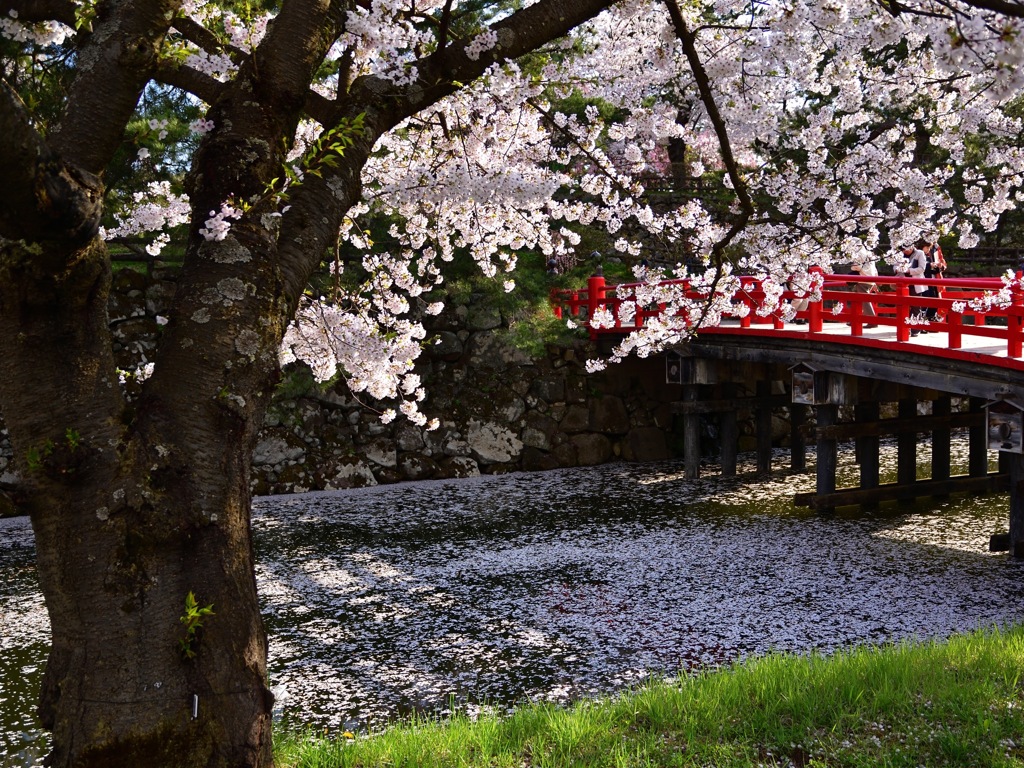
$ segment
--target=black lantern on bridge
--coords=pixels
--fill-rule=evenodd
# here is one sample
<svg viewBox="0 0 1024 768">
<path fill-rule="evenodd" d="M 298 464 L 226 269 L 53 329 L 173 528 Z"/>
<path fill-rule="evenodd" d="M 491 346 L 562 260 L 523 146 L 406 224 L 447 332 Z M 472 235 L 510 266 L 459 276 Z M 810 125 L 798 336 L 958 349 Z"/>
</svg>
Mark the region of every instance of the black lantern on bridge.
<svg viewBox="0 0 1024 768">
<path fill-rule="evenodd" d="M 792 374 L 791 402 L 798 404 L 818 405 L 830 402 L 830 379 L 828 371 L 818 369 L 806 363 L 799 363 L 789 368 Z"/>
<path fill-rule="evenodd" d="M 666 384 L 684 384 L 684 374 L 683 357 L 679 353 L 672 351 L 668 351 L 665 356 L 666 370 Z"/>
<path fill-rule="evenodd" d="M 1024 452 L 1024 407 L 1012 399 L 1000 399 L 986 404 L 986 419 L 988 431 L 990 449 L 1020 454 Z"/>
</svg>

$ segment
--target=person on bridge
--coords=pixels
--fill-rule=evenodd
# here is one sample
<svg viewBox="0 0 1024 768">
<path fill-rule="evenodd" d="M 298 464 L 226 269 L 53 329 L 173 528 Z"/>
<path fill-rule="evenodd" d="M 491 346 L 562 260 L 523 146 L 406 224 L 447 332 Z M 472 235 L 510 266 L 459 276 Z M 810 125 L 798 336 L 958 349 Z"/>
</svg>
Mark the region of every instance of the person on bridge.
<svg viewBox="0 0 1024 768">
<path fill-rule="evenodd" d="M 874 258 L 870 257 L 860 259 L 854 259 L 851 264 L 851 271 L 864 277 L 878 277 L 878 271 Z M 877 293 L 879 289 L 877 284 L 872 282 L 858 282 L 854 284 L 854 291 L 866 293 Z M 863 303 L 863 315 L 869 317 L 876 317 L 877 315 L 873 303 L 866 299 Z M 864 327 L 871 328 L 877 327 L 877 324 L 869 324 Z"/>
<path fill-rule="evenodd" d="M 925 277 L 932 278 L 942 278 L 947 265 L 940 246 L 937 240 L 924 240 L 922 250 L 926 256 L 927 262 Z M 924 295 L 934 298 L 940 298 L 940 291 L 938 285 L 928 285 L 926 289 Z M 937 308 L 929 307 L 926 311 L 926 320 L 933 321 L 937 319 Z"/>
<path fill-rule="evenodd" d="M 903 246 L 902 251 L 905 261 L 905 266 L 900 271 L 909 277 L 923 278 L 926 274 L 928 260 L 920 246 L 924 244 L 923 240 L 915 244 L 908 243 Z M 911 323 L 918 323 L 925 320 L 925 309 L 921 307 L 911 307 Z M 923 295 L 928 287 L 922 283 L 913 285 L 912 292 L 917 295 Z M 916 336 L 927 331 L 916 327 L 911 330 L 911 336 Z"/>
</svg>

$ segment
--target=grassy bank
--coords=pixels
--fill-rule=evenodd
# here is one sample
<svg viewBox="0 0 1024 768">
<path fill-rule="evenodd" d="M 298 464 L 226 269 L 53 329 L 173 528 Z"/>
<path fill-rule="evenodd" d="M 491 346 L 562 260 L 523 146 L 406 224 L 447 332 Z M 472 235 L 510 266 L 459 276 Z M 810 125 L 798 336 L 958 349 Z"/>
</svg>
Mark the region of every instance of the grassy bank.
<svg viewBox="0 0 1024 768">
<path fill-rule="evenodd" d="M 827 657 L 770 656 L 730 668 L 648 687 L 618 697 L 581 703 L 571 709 L 545 705 L 525 706 L 508 717 L 409 724 L 372 735 L 278 734 L 275 746 L 277 765 L 289 768 L 332 768 L 336 766 L 458 766 L 462 768 L 523 768 L 531 766 L 896 766 L 1024 766 L 1024 627 L 957 636 L 949 641 L 857 649 Z"/>
</svg>

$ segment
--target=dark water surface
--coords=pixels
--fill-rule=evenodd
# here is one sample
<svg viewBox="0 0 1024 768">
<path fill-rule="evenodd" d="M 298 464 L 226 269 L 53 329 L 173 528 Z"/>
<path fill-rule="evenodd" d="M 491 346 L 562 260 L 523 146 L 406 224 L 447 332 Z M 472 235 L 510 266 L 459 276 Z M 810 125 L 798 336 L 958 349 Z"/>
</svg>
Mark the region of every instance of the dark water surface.
<svg viewBox="0 0 1024 768">
<path fill-rule="evenodd" d="M 681 463 L 601 467 L 386 486 L 352 491 L 260 498 L 254 511 L 259 587 L 271 641 L 270 674 L 282 720 L 333 731 L 382 725 L 413 710 L 431 714 L 487 706 L 501 711 L 530 698 L 561 701 L 618 690 L 643 680 L 774 650 L 805 652 L 916 637 L 942 637 L 971 628 L 1024 621 L 1024 564 L 987 552 L 989 534 L 1007 529 L 1007 496 L 955 497 L 824 516 L 791 507 L 793 493 L 813 489 L 813 473 L 757 479 L 748 465 L 734 481 L 712 475 L 693 482 L 683 479 Z M 32 765 L 43 749 L 31 706 L 47 647 L 48 622 L 34 574 L 32 532 L 24 520 L 0 521 L 0 766 Z M 844 473 L 856 473 L 851 450 L 843 453 Z"/>
</svg>

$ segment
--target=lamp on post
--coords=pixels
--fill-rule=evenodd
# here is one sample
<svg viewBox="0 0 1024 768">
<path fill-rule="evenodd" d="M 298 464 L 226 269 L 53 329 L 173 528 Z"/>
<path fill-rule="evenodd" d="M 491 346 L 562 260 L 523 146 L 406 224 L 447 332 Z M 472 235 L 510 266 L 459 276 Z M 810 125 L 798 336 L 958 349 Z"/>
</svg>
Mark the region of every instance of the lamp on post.
<svg viewBox="0 0 1024 768">
<path fill-rule="evenodd" d="M 812 405 L 824 404 L 830 402 L 829 391 L 829 371 L 818 369 L 806 363 L 799 363 L 790 367 L 792 375 L 791 401 L 794 403 Z"/>
</svg>

